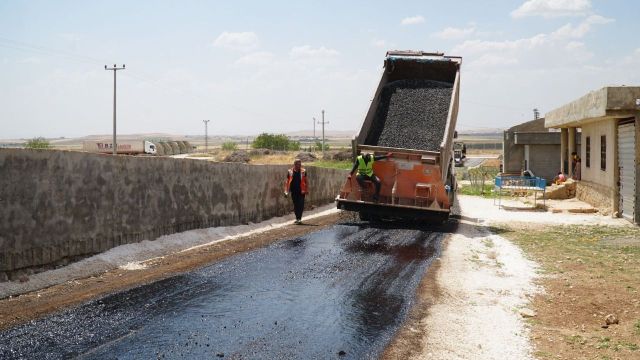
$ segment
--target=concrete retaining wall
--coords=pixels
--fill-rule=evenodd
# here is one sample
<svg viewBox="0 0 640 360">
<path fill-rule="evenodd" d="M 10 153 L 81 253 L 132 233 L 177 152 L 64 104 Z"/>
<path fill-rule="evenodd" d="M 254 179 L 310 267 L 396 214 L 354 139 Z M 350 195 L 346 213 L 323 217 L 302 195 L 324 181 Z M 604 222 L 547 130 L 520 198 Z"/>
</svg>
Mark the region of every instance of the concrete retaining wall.
<svg viewBox="0 0 640 360">
<path fill-rule="evenodd" d="M 283 197 L 282 192 L 287 165 L 252 165 L 225 163 L 213 163 L 199 160 L 105 155 L 75 152 L 10 149 L 0 149 L 0 277 L 19 269 L 51 266 L 104 251 L 122 244 L 154 239 L 162 235 L 198 228 L 232 225 L 260 221 L 287 213 L 292 209 L 290 200 Z M 309 206 L 332 202 L 346 176 L 346 171 L 308 167 L 310 194 L 306 199 Z"/>
</svg>

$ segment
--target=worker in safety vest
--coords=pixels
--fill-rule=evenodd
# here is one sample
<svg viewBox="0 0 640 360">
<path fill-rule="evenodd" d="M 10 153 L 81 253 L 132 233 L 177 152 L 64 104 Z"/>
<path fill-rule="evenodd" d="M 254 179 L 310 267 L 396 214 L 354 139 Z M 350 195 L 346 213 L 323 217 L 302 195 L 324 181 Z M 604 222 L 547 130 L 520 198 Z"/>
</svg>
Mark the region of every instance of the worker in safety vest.
<svg viewBox="0 0 640 360">
<path fill-rule="evenodd" d="M 302 167 L 300 159 L 295 159 L 293 167 L 288 170 L 287 177 L 284 188 L 284 194 L 286 198 L 290 193 L 293 202 L 296 219 L 294 223 L 297 224 L 302 224 L 301 220 L 304 207 L 304 203 L 305 195 L 308 194 L 308 188 L 306 170 Z"/>
<path fill-rule="evenodd" d="M 378 202 L 381 186 L 380 180 L 373 172 L 373 167 L 374 161 L 388 158 L 392 156 L 392 152 L 385 155 L 375 156 L 369 153 L 365 153 L 358 156 L 348 177 L 349 181 L 352 177 L 353 173 L 357 170 L 357 174 L 356 178 L 361 188 L 365 187 L 365 181 L 371 181 L 375 187 L 375 193 L 373 197 L 374 201 Z"/>
</svg>

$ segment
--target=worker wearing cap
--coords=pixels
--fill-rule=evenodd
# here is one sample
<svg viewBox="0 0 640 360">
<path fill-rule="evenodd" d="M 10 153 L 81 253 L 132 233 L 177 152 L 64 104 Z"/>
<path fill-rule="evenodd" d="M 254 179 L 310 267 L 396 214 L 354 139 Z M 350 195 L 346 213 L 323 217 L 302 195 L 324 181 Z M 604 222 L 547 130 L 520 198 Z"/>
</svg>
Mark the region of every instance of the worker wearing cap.
<svg viewBox="0 0 640 360">
<path fill-rule="evenodd" d="M 295 159 L 293 167 L 288 170 L 286 182 L 285 181 L 284 194 L 286 198 L 290 193 L 294 207 L 294 211 L 296 217 L 295 224 L 302 224 L 301 220 L 304 207 L 304 202 L 305 196 L 308 192 L 308 188 L 306 170 L 302 167 L 300 159 Z"/>
<path fill-rule="evenodd" d="M 381 183 L 379 178 L 374 174 L 373 169 L 374 161 L 388 158 L 392 156 L 392 152 L 385 155 L 375 156 L 369 153 L 365 153 L 358 156 L 348 177 L 349 181 L 351 179 L 353 174 L 357 169 L 357 174 L 356 178 L 361 188 L 365 188 L 365 181 L 371 181 L 375 187 L 375 193 L 373 197 L 374 201 L 378 202 L 381 188 Z"/>
</svg>

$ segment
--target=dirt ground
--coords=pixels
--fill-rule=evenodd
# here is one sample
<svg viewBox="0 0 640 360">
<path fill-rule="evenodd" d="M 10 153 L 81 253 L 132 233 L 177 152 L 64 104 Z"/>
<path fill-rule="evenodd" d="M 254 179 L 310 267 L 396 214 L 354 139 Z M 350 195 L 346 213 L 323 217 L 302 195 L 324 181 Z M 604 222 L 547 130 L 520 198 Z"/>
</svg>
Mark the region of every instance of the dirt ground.
<svg viewBox="0 0 640 360">
<path fill-rule="evenodd" d="M 499 224 L 493 229 L 525 250 L 531 257 L 541 264 L 541 284 L 545 290 L 544 294 L 540 294 L 533 299 L 532 306 L 538 314 L 528 320 L 531 326 L 531 337 L 536 349 L 535 356 L 540 359 L 562 358 L 581 359 L 640 359 L 640 230 L 636 227 L 608 227 L 526 224 L 515 227 L 511 224 Z M 607 316 L 613 316 L 617 319 L 611 324 L 607 324 Z"/>
<path fill-rule="evenodd" d="M 333 224 L 341 217 L 340 213 L 306 220 L 304 225 L 290 225 L 249 236 L 199 247 L 192 250 L 177 253 L 145 262 L 145 266 L 138 270 L 117 269 L 108 271 L 100 275 L 76 280 L 19 296 L 7 298 L 0 300 L 0 330 L 8 328 L 40 317 L 52 312 L 71 306 L 111 293 L 172 276 L 180 273 L 187 272 L 225 258 L 234 254 L 265 246 L 280 240 L 295 237 L 324 228 Z"/>
</svg>

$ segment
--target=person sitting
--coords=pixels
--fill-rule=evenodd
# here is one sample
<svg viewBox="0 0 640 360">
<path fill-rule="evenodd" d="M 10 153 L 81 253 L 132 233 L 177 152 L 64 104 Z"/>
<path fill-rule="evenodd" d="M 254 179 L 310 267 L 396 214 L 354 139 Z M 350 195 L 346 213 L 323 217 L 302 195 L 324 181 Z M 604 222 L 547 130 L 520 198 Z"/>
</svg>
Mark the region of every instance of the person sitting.
<svg viewBox="0 0 640 360">
<path fill-rule="evenodd" d="M 392 156 L 392 152 L 385 155 L 375 156 L 369 153 L 365 153 L 358 156 L 348 177 L 349 181 L 351 179 L 353 174 L 357 171 L 356 179 L 361 189 L 365 189 L 365 181 L 371 181 L 375 187 L 375 193 L 373 197 L 374 202 L 378 202 L 381 188 L 381 180 L 373 173 L 373 165 L 374 161 L 388 158 Z"/>
<path fill-rule="evenodd" d="M 566 176 L 561 172 L 559 172 L 553 180 L 554 184 L 559 185 L 565 182 L 566 180 Z"/>
</svg>

